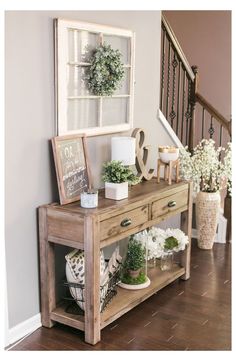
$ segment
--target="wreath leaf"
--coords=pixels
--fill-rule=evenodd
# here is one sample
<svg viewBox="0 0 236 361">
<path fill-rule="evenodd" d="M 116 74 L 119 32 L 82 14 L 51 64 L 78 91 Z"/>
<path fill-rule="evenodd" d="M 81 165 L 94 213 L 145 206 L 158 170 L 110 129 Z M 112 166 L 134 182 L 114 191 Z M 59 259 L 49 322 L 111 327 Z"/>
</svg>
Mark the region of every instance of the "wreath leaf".
<svg viewBox="0 0 236 361">
<path fill-rule="evenodd" d="M 88 70 L 87 76 L 88 86 L 89 90 L 95 95 L 101 96 L 108 95 L 112 95 L 119 87 L 124 76 L 124 66 L 121 60 L 122 55 L 118 49 L 114 50 L 109 44 L 104 44 L 96 47 L 89 61 L 91 64 Z"/>
</svg>

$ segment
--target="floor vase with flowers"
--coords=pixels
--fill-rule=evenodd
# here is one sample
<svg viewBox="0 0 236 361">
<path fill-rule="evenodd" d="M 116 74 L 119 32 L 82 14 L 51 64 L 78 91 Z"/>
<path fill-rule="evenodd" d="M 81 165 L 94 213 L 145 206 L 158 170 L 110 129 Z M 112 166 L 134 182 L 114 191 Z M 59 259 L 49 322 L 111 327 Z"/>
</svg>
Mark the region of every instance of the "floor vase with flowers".
<svg viewBox="0 0 236 361">
<path fill-rule="evenodd" d="M 214 242 L 216 234 L 219 213 L 220 207 L 220 192 L 205 192 L 201 191 L 197 193 L 196 200 L 196 222 L 198 234 L 198 247 L 202 249 L 206 249 L 207 250 L 212 249 Z"/>
</svg>

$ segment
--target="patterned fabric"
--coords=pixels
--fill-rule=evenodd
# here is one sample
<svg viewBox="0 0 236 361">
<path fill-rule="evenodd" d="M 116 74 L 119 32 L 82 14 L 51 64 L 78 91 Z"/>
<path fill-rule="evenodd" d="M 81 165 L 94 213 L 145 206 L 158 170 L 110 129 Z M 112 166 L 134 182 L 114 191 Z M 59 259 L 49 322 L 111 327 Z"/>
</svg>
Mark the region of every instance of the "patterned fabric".
<svg viewBox="0 0 236 361">
<path fill-rule="evenodd" d="M 76 283 L 81 285 L 85 285 L 85 262 L 84 251 L 75 249 L 69 253 L 65 256 L 66 262 L 66 274 L 67 282 L 72 283 Z M 117 247 L 113 253 L 107 265 L 106 264 L 103 251 L 100 251 L 100 284 L 101 288 L 100 297 L 100 309 L 102 309 L 104 299 L 108 290 L 108 282 L 110 277 L 116 270 L 121 262 L 122 258 L 119 254 L 119 247 Z M 80 288 L 71 286 L 69 288 L 72 296 L 80 307 L 80 308 L 84 310 L 84 287 Z"/>
</svg>

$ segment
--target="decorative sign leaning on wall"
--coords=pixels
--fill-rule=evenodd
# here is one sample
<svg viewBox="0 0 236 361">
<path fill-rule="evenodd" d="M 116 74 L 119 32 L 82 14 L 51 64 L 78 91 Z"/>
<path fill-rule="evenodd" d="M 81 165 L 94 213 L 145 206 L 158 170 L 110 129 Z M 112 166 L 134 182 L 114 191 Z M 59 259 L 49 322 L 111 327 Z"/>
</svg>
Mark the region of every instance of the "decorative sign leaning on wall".
<svg viewBox="0 0 236 361">
<path fill-rule="evenodd" d="M 58 135 L 85 133 L 87 135 L 105 134 L 129 130 L 133 127 L 133 104 L 134 82 L 134 31 L 101 25 L 61 19 L 55 19 L 55 56 L 56 78 L 57 122 Z"/>
<path fill-rule="evenodd" d="M 85 191 L 91 187 L 90 174 L 87 159 L 87 153 L 85 139 L 85 135 L 74 135 L 72 136 L 61 136 L 52 138 L 52 145 L 58 185 L 60 201 L 60 204 L 65 204 L 70 203 L 76 201 L 80 199 L 80 194 Z"/>
</svg>

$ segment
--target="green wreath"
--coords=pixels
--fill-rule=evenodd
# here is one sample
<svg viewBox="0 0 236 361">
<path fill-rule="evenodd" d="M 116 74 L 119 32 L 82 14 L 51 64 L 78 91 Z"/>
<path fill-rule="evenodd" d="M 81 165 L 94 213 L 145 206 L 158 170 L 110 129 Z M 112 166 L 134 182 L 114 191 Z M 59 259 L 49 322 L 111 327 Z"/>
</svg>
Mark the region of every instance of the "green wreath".
<svg viewBox="0 0 236 361">
<path fill-rule="evenodd" d="M 120 86 L 121 81 L 124 76 L 124 67 L 121 61 L 121 57 L 122 55 L 118 49 L 116 50 L 112 49 L 110 45 L 105 44 L 97 46 L 89 62 L 91 63 L 89 68 L 87 77 L 89 90 L 95 95 L 101 96 L 106 95 L 112 95 L 116 89 Z"/>
</svg>

